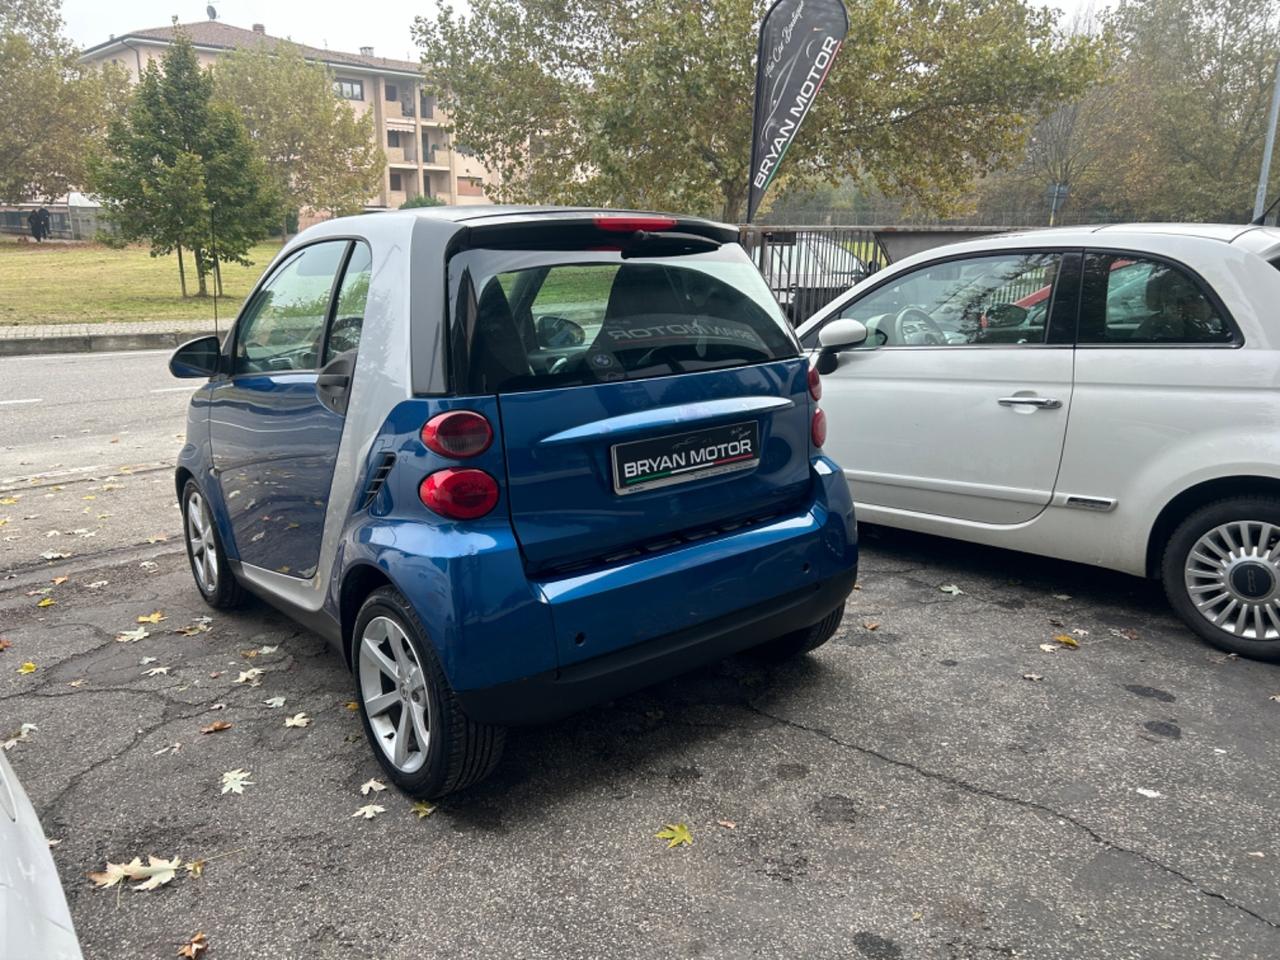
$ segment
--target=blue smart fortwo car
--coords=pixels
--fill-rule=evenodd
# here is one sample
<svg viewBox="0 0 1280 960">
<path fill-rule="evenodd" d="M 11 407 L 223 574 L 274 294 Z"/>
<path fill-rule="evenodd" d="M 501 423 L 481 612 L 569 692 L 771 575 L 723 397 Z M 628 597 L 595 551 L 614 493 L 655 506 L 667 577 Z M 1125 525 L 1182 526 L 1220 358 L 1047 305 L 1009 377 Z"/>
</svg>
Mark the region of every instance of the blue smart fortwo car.
<svg viewBox="0 0 1280 960">
<path fill-rule="evenodd" d="M 697 219 L 599 210 L 472 207 L 384 213 L 331 221 L 307 230 L 286 246 L 261 279 L 223 343 L 211 336 L 183 345 L 170 361 L 175 376 L 209 378 L 194 395 L 176 476 L 191 567 L 200 592 L 213 607 L 232 607 L 250 590 L 330 640 L 353 669 L 365 731 L 390 779 L 413 796 L 438 797 L 476 782 L 495 768 L 507 725 L 549 719 L 754 646 L 782 656 L 812 650 L 833 635 L 856 577 L 854 510 L 842 471 L 820 452 L 825 432 L 819 382 L 733 228 Z"/>
</svg>

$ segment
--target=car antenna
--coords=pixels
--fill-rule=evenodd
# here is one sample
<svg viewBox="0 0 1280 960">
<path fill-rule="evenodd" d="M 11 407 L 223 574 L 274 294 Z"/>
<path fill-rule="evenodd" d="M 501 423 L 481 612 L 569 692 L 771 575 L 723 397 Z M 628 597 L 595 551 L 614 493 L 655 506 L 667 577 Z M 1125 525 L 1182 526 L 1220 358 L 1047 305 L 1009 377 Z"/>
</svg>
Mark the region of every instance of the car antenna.
<svg viewBox="0 0 1280 960">
<path fill-rule="evenodd" d="M 1267 208 L 1250 222 L 1251 225 L 1258 226 L 1264 226 L 1266 218 L 1280 203 L 1280 195 L 1278 195 Z"/>
</svg>

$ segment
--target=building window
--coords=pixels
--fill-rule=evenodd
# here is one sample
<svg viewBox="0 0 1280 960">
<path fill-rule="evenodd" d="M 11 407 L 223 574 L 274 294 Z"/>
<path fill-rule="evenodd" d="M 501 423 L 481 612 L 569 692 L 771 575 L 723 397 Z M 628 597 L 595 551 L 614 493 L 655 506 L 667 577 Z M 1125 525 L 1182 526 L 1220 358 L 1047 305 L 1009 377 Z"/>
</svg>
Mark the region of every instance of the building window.
<svg viewBox="0 0 1280 960">
<path fill-rule="evenodd" d="M 388 147 L 393 148 L 399 148 L 401 145 L 399 131 L 392 130 L 387 133 Z"/>
<path fill-rule="evenodd" d="M 385 84 L 385 99 L 388 101 L 398 101 L 398 96 L 397 87 L 392 84 Z"/>
<path fill-rule="evenodd" d="M 458 194 L 469 196 L 482 196 L 484 193 L 482 180 L 478 177 L 458 177 Z"/>
<path fill-rule="evenodd" d="M 362 80 L 344 79 L 339 78 L 334 80 L 334 91 L 340 98 L 357 101 L 364 101 Z"/>
<path fill-rule="evenodd" d="M 398 192 L 402 190 L 402 178 L 400 173 L 394 172 L 390 174 L 390 189 L 393 191 Z"/>
</svg>

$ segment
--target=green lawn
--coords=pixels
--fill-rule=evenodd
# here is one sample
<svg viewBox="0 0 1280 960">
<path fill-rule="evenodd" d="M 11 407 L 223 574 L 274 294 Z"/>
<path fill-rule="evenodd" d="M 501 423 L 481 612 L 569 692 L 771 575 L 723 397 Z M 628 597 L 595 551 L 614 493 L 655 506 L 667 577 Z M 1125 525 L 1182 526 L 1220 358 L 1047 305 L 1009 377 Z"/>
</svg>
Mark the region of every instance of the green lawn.
<svg viewBox="0 0 1280 960">
<path fill-rule="evenodd" d="M 116 250 L 96 244 L 20 243 L 5 235 L 0 238 L 0 324 L 35 324 L 198 319 L 212 317 L 212 299 L 182 298 L 176 256 L 152 258 L 144 246 Z M 277 242 L 259 244 L 249 253 L 253 266 L 223 265 L 224 297 L 219 299 L 219 317 L 230 318 L 279 247 Z M 188 289 L 195 289 L 192 263 L 187 255 Z"/>
</svg>

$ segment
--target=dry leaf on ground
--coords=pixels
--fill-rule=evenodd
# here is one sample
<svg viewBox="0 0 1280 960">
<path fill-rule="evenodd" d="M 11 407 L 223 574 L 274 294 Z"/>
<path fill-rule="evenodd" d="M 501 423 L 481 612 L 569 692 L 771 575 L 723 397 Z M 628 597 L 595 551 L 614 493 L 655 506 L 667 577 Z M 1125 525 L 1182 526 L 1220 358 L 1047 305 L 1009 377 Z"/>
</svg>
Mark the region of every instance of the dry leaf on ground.
<svg viewBox="0 0 1280 960">
<path fill-rule="evenodd" d="M 38 669 L 36 665 L 33 661 L 26 661 L 18 668 L 17 672 L 21 674 L 26 675 L 34 672 Z"/>
<path fill-rule="evenodd" d="M 137 616 L 137 622 L 141 624 L 156 624 L 168 618 L 161 611 L 156 611 L 150 614 Z"/>
<path fill-rule="evenodd" d="M 282 696 L 275 696 L 263 701 L 263 704 L 271 708 L 278 708 L 283 706 L 286 702 L 286 698 Z"/>
<path fill-rule="evenodd" d="M 417 801 L 412 805 L 411 810 L 420 820 L 430 816 L 436 809 L 435 805 L 425 801 Z"/>
<path fill-rule="evenodd" d="M 187 960 L 196 960 L 209 950 L 209 942 L 204 932 L 197 932 L 192 938 L 180 946 L 176 955 Z"/>
<path fill-rule="evenodd" d="M 233 724 L 226 721 L 218 720 L 200 728 L 200 734 L 211 734 L 224 731 L 232 728 Z"/>
<path fill-rule="evenodd" d="M 686 824 L 666 824 L 663 829 L 655 834 L 656 838 L 667 840 L 668 849 L 692 844 L 693 840 L 691 833 Z"/>
<path fill-rule="evenodd" d="M 372 792 L 381 792 L 387 789 L 385 784 L 376 778 L 372 778 L 360 786 L 362 795 L 367 795 Z"/>
<path fill-rule="evenodd" d="M 385 812 L 385 807 L 375 804 L 368 804 L 359 808 L 352 815 L 353 818 L 362 818 L 367 820 L 371 820 L 380 814 Z"/>
<path fill-rule="evenodd" d="M 252 772 L 241 769 L 237 769 L 222 773 L 221 792 L 224 796 L 229 792 L 241 796 L 244 792 L 244 787 L 254 783 L 248 779 Z"/>
<path fill-rule="evenodd" d="M 264 671 L 258 668 L 251 668 L 245 671 L 242 671 L 234 682 L 238 684 L 246 683 L 252 686 L 257 686 L 261 683 L 259 679 Z"/>
<path fill-rule="evenodd" d="M 1065 647 L 1076 649 L 1079 647 L 1078 641 L 1072 636 L 1065 634 L 1059 634 L 1053 638 L 1055 642 Z"/>
<path fill-rule="evenodd" d="M 120 643 L 133 642 L 137 642 L 151 635 L 144 627 L 137 627 L 137 629 L 122 631 L 116 635 L 115 641 Z"/>
<path fill-rule="evenodd" d="M 167 675 L 169 671 L 168 666 L 156 666 L 143 671 L 145 676 L 149 677 L 153 677 L 161 675 Z"/>
</svg>

